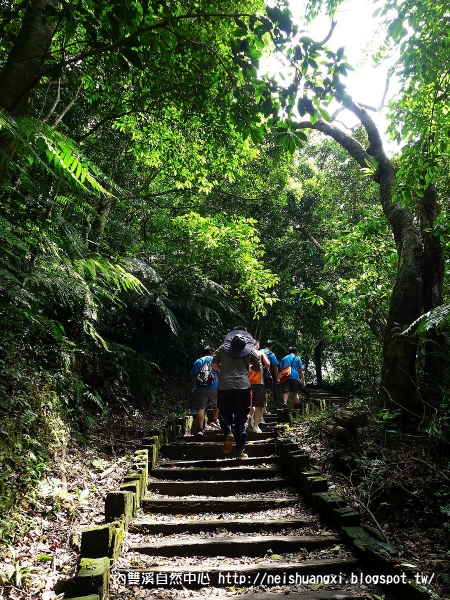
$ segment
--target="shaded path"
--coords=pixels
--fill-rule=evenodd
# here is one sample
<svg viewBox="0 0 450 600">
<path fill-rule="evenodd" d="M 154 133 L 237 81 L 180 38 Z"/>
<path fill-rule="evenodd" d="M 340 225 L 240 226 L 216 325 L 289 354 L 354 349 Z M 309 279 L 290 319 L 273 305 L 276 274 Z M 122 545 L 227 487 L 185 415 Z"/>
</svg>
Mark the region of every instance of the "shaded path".
<svg viewBox="0 0 450 600">
<path fill-rule="evenodd" d="M 235 447 L 229 459 L 222 453 L 223 436 L 220 431 L 209 431 L 201 438 L 189 435 L 161 448 L 161 459 L 150 475 L 147 493 L 141 503 L 142 512 L 131 522 L 126 546 L 117 562 L 115 575 L 124 583 L 145 588 L 168 588 L 172 590 L 218 588 L 237 594 L 253 591 L 252 598 L 267 598 L 266 588 L 278 590 L 281 594 L 288 590 L 291 597 L 306 599 L 369 599 L 375 596 L 350 581 L 360 573 L 357 559 L 335 531 L 330 529 L 308 506 L 284 468 L 278 454 L 280 436 L 284 429 L 275 416 L 269 416 L 261 434 L 250 433 L 246 451 L 249 457 L 245 462 L 234 459 Z M 284 411 L 278 411 L 282 420 Z"/>
</svg>

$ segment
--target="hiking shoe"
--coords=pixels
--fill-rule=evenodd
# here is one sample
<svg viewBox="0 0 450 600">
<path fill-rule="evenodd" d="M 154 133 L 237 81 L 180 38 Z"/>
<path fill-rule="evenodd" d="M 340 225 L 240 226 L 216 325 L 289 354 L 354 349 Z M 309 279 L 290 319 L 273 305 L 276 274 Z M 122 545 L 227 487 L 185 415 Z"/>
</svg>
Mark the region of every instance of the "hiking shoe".
<svg viewBox="0 0 450 600">
<path fill-rule="evenodd" d="M 236 456 L 237 461 L 238 460 L 243 460 L 248 459 L 248 455 L 246 453 L 243 452 L 239 454 Z"/>
<path fill-rule="evenodd" d="M 224 453 L 228 454 L 229 453 L 231 452 L 234 439 L 234 435 L 231 433 L 229 434 L 228 434 L 225 440 L 223 448 Z"/>
<path fill-rule="evenodd" d="M 253 433 L 257 433 L 258 434 L 262 433 L 262 430 L 258 427 L 260 426 L 254 426 L 252 430 Z"/>
</svg>

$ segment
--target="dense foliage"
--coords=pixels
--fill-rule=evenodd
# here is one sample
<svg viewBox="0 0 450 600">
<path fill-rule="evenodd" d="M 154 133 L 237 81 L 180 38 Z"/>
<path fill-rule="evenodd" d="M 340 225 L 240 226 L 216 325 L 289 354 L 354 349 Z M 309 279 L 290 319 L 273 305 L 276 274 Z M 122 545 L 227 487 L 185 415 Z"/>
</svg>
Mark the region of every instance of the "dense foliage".
<svg viewBox="0 0 450 600">
<path fill-rule="evenodd" d="M 49 459 L 77 428 L 80 436 L 95 414 L 118 406 L 127 414 L 142 403 L 154 407 L 155 423 L 190 409 L 189 370 L 205 343 L 218 345 L 229 327 L 244 321 L 256 337 L 275 339 L 279 358 L 292 343 L 299 347 L 311 382 L 335 384 L 403 409 L 404 423 L 443 438 L 448 433 L 444 334 L 435 326 L 447 321 L 444 261 L 447 255 L 447 144 L 446 77 L 441 68 L 449 40 L 432 35 L 448 17 L 439 4 L 387 1 L 382 10 L 389 20 L 385 50 L 401 43 L 400 73 L 403 93 L 391 103 L 393 133 L 405 146 L 395 161 L 384 152 L 380 134 L 366 109 L 352 99 L 342 82 L 349 68 L 343 47 L 336 50 L 303 34 L 282 2 L 267 8 L 261 0 L 174 1 L 80 1 L 27 0 L 6 2 L 0 20 L 0 48 L 5 59 L 0 70 L 0 311 L 4 334 L 0 347 L 0 409 L 2 416 L 0 507 L 8 510 L 42 474 Z M 358 117 L 361 126 L 347 133 L 326 112 L 333 99 Z M 283 60 L 286 83 L 262 74 L 261 61 L 271 53 Z M 332 13 L 341 3 L 310 1 L 311 13 L 327 4 Z"/>
</svg>

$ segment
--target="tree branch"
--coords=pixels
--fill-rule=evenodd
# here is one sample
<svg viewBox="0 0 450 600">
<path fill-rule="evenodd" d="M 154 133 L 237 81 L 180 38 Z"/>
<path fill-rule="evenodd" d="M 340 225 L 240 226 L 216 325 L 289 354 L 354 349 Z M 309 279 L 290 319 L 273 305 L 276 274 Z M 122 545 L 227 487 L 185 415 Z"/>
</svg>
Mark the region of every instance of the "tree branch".
<svg viewBox="0 0 450 600">
<path fill-rule="evenodd" d="M 330 25 L 330 29 L 328 33 L 324 39 L 320 42 L 319 42 L 322 46 L 326 44 L 330 39 L 331 38 L 335 28 L 337 24 L 337 21 L 333 20 L 332 21 Z"/>
<path fill-rule="evenodd" d="M 59 124 L 65 115 L 75 103 L 77 99 L 82 86 L 80 85 L 77 90 L 74 96 L 61 112 L 52 125 L 51 124 L 52 129 L 55 129 Z"/>
<path fill-rule="evenodd" d="M 197 13 L 195 14 L 186 14 L 172 17 L 151 25 L 138 27 L 137 29 L 128 35 L 124 36 L 118 40 L 97 48 L 92 48 L 71 58 L 66 58 L 49 66 L 41 71 L 30 82 L 20 98 L 11 106 L 9 110 L 14 110 L 15 106 L 20 102 L 22 97 L 31 91 L 44 76 L 53 71 L 67 66 L 71 64 L 79 63 L 87 58 L 115 50 L 120 47 L 139 37 L 142 34 L 157 30 L 166 28 L 170 25 L 180 21 L 189 19 L 191 20 L 204 18 L 231 18 L 254 17 L 254 15 L 246 13 Z"/>
<path fill-rule="evenodd" d="M 364 148 L 361 143 L 356 140 L 351 136 L 340 129 L 326 122 L 322 119 L 317 120 L 314 124 L 309 121 L 303 121 L 299 123 L 300 128 L 313 129 L 321 132 L 335 140 L 340 145 L 350 154 L 361 167 L 367 167 L 367 162 L 370 158 L 369 154 Z"/>
<path fill-rule="evenodd" d="M 314 237 L 305 226 L 295 226 L 294 229 L 302 232 L 315 247 L 323 253 L 325 252 L 325 250 L 323 246 Z"/>
</svg>

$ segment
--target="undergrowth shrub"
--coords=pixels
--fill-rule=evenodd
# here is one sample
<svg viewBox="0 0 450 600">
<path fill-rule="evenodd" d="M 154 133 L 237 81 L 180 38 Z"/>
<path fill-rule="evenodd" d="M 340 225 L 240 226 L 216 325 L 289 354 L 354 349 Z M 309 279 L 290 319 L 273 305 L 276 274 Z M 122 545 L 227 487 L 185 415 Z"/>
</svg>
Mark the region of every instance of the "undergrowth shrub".
<svg viewBox="0 0 450 600">
<path fill-rule="evenodd" d="M 193 398 L 190 393 L 189 376 L 175 371 L 172 366 L 165 373 L 149 358 L 148 354 L 117 343 L 111 343 L 107 348 L 94 342 L 85 342 L 82 348 L 64 340 L 57 344 L 54 339 L 37 341 L 41 336 L 30 328 L 26 337 L 23 333 L 15 335 L 12 329 L 0 344 L 0 481 L 0 544 L 23 534 L 28 526 L 22 514 L 34 504 L 37 484 L 42 480 L 53 461 L 63 455 L 72 435 L 81 443 L 87 441 L 87 432 L 110 414 L 113 421 L 120 413 L 123 425 L 137 431 L 142 430 L 144 409 L 149 427 L 156 427 L 193 409 Z"/>
<path fill-rule="evenodd" d="M 0 388 L 0 409 L 3 416 L 0 427 L 0 512 L 3 516 L 0 520 L 0 541 L 20 535 L 26 523 L 19 516 L 20 511 L 34 502 L 35 487 L 48 468 L 53 457 L 64 448 L 69 437 L 69 428 L 64 419 L 60 400 L 52 388 L 52 382 L 48 374 L 27 370 L 24 365 L 20 373 L 22 389 L 9 390 L 7 394 L 3 384 Z"/>
</svg>

